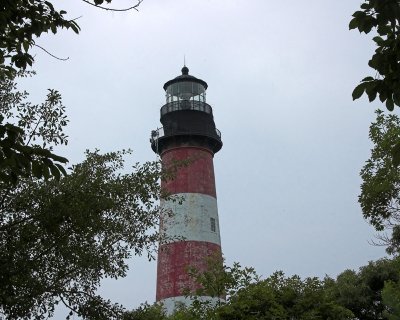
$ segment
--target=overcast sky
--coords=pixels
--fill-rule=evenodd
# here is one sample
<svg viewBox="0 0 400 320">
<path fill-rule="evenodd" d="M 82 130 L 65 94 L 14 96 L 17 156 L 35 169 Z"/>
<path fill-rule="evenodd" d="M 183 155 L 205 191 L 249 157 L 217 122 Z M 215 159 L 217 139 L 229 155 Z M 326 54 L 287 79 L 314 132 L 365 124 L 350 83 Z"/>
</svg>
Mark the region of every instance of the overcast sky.
<svg viewBox="0 0 400 320">
<path fill-rule="evenodd" d="M 79 35 L 66 31 L 40 38 L 37 43 L 59 57 L 70 57 L 67 62 L 58 61 L 38 50 L 34 68 L 39 75 L 23 84 L 30 92 L 33 102 L 44 100 L 47 88 L 59 89 L 71 121 L 67 131 L 70 138 L 69 146 L 61 151 L 73 163 L 81 161 L 85 149 L 98 148 L 105 152 L 130 147 L 135 151 L 131 162 L 157 159 L 149 144 L 150 131 L 160 126 L 159 109 L 166 102 L 162 84 L 180 74 L 184 54 L 191 74 L 208 82 L 207 101 L 213 108 L 216 125 L 222 133 L 223 147 L 214 160 L 223 252 L 228 264 L 237 261 L 243 265 L 255 267 L 258 273 L 266 277 L 276 270 L 283 270 L 287 275 L 313 276 L 336 275 L 347 268 L 355 269 L 385 255 L 384 249 L 368 244 L 375 232 L 363 219 L 357 200 L 360 189 L 359 172 L 370 152 L 368 128 L 380 103 L 368 103 L 365 98 L 352 102 L 351 91 L 363 77 L 373 74 L 366 65 L 373 52 L 372 38 L 347 29 L 351 14 L 359 8 L 362 0 L 283 0 L 279 1 L 261 0 L 144 0 L 138 12 L 112 13 L 97 9 L 79 1 L 60 1 L 54 1 L 58 9 L 66 9 L 70 18 L 82 16 L 78 21 L 82 29 Z M 145 259 L 132 259 L 127 278 L 114 281 L 104 281 L 101 293 L 131 309 L 145 301 L 153 302 L 155 298 L 156 264 Z M 132 2 L 114 0 L 114 7 L 122 7 Z"/>
</svg>

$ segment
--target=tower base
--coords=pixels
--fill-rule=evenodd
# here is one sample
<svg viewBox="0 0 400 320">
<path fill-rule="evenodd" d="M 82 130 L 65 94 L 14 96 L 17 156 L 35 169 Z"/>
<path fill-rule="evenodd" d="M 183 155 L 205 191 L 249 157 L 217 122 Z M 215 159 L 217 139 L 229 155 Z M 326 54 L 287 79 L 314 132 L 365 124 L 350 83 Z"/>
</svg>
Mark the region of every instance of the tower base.
<svg viewBox="0 0 400 320">
<path fill-rule="evenodd" d="M 195 299 L 190 297 L 180 296 L 176 296 L 178 297 L 173 297 L 160 300 L 158 303 L 162 304 L 165 311 L 165 312 L 168 316 L 172 314 L 173 312 L 181 307 L 190 307 Z M 217 305 L 218 303 L 222 303 L 226 301 L 225 300 L 221 298 L 216 297 L 202 296 L 197 296 L 195 300 L 206 303 L 210 303 L 208 304 L 213 307 Z"/>
</svg>

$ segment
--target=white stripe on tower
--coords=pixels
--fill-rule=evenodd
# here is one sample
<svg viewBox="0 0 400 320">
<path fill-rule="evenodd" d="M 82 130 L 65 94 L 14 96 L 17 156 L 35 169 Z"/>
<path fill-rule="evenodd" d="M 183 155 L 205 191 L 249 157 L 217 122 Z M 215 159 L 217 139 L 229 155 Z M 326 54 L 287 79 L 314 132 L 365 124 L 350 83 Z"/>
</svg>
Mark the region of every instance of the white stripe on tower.
<svg viewBox="0 0 400 320">
<path fill-rule="evenodd" d="M 163 214 L 162 216 L 163 226 L 160 232 L 162 236 L 168 239 L 181 239 L 187 241 L 204 241 L 221 245 L 219 230 L 217 203 L 217 199 L 211 196 L 198 193 L 180 193 L 175 195 L 179 200 L 175 201 L 171 200 L 162 202 Z"/>
</svg>

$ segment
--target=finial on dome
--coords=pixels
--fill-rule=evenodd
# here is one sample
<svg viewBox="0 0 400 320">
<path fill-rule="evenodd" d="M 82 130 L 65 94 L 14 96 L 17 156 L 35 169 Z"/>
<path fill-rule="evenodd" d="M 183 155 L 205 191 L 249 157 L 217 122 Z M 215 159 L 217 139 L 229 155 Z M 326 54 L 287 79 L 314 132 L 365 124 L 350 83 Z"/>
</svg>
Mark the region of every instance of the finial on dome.
<svg viewBox="0 0 400 320">
<path fill-rule="evenodd" d="M 182 75 L 188 75 L 189 71 L 189 70 L 186 66 L 185 64 L 184 67 L 180 70 L 182 71 Z"/>
</svg>

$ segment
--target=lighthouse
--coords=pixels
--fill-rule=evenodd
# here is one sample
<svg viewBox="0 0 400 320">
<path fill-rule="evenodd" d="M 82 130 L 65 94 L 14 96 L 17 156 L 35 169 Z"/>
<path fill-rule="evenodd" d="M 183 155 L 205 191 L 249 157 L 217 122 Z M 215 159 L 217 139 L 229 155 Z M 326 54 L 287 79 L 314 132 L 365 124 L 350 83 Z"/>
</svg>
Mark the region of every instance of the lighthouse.
<svg viewBox="0 0 400 320">
<path fill-rule="evenodd" d="M 207 270 L 207 259 L 212 256 L 217 257 L 222 257 L 213 160 L 214 156 L 222 147 L 221 133 L 215 126 L 212 107 L 206 103 L 206 91 L 208 86 L 206 82 L 189 74 L 189 69 L 185 66 L 181 69 L 182 74 L 166 82 L 163 87 L 166 93 L 166 103 L 160 108 L 160 120 L 162 128 L 152 131 L 151 138 L 151 149 L 160 156 L 164 167 L 168 169 L 174 167 L 176 163 L 186 163 L 178 166 L 173 179 L 166 181 L 162 181 L 162 188 L 170 194 L 172 199 L 161 201 L 160 228 L 160 235 L 167 241 L 160 243 L 157 264 L 157 277 L 156 300 L 163 304 L 168 314 L 172 313 L 177 304 L 191 305 L 191 297 L 185 297 L 185 290 L 195 291 L 199 286 L 188 274 L 188 268 L 196 268 L 199 272 Z M 214 302 L 221 298 L 202 296 L 197 299 Z"/>
</svg>

